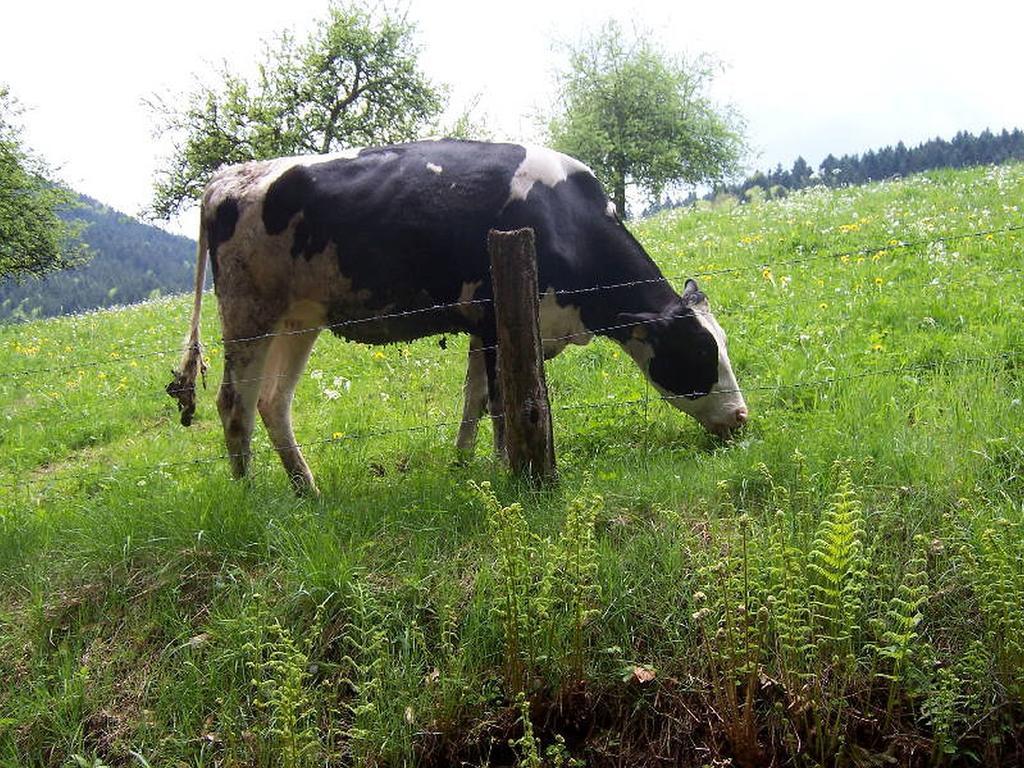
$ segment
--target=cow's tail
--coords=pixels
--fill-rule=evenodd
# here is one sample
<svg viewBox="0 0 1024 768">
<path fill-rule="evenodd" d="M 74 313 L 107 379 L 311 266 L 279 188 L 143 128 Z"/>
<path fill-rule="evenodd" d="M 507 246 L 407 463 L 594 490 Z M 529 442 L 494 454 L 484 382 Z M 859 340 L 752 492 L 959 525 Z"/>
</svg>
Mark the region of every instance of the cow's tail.
<svg viewBox="0 0 1024 768">
<path fill-rule="evenodd" d="M 207 259 L 207 246 L 206 227 L 201 222 L 198 242 L 193 311 L 190 326 L 178 368 L 172 371 L 173 378 L 166 388 L 167 393 L 178 402 L 181 423 L 186 427 L 191 424 L 194 415 L 196 403 L 196 379 L 202 377 L 204 389 L 206 385 L 205 373 L 207 369 L 199 337 L 199 329 Z"/>
</svg>

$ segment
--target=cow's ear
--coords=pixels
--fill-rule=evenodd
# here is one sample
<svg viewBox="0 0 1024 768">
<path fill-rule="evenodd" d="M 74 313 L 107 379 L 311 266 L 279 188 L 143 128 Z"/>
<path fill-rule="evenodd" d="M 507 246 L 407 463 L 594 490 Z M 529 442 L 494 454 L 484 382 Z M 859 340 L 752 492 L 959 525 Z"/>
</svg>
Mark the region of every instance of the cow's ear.
<svg viewBox="0 0 1024 768">
<path fill-rule="evenodd" d="M 696 281 L 692 279 L 687 279 L 685 283 L 684 290 L 681 297 L 684 306 L 694 306 L 703 304 L 707 305 L 707 297 L 700 289 Z"/>
</svg>

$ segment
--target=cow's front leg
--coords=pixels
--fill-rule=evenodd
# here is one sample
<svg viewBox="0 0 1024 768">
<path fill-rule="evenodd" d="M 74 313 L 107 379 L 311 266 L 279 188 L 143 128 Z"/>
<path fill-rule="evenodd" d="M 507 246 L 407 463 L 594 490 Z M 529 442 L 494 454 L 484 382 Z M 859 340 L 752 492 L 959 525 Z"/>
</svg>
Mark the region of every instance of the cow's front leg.
<svg viewBox="0 0 1024 768">
<path fill-rule="evenodd" d="M 486 366 L 484 358 L 483 344 L 479 336 L 470 336 L 467 371 L 464 388 L 464 407 L 456 444 L 457 452 L 461 460 L 469 458 L 474 452 L 480 419 L 486 411 L 488 403 L 488 388 Z"/>
</svg>

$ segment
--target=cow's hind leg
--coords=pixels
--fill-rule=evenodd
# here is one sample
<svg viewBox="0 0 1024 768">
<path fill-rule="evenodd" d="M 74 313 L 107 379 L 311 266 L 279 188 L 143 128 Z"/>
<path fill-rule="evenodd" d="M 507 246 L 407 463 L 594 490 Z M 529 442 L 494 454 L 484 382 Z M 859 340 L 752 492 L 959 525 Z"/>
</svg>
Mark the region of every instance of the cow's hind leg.
<svg viewBox="0 0 1024 768">
<path fill-rule="evenodd" d="M 485 337 L 484 342 L 483 353 L 485 372 L 488 394 L 488 408 L 492 424 L 495 453 L 500 459 L 506 459 L 504 406 L 503 399 L 497 372 L 497 351 L 496 340 L 488 341 Z"/>
<path fill-rule="evenodd" d="M 233 475 L 237 478 L 244 477 L 248 472 L 251 456 L 251 438 L 255 420 L 256 404 L 262 381 L 265 360 L 270 343 L 268 338 L 259 338 L 251 341 L 225 341 L 225 362 L 224 377 L 219 391 L 217 403 L 223 427 Z"/>
<path fill-rule="evenodd" d="M 467 371 L 464 388 L 464 407 L 456 444 L 458 455 L 464 459 L 470 457 L 475 450 L 479 421 L 487 409 L 488 399 L 487 375 L 481 339 L 476 336 L 470 336 Z"/>
<path fill-rule="evenodd" d="M 295 389 L 318 334 L 317 329 L 306 332 L 280 336 L 274 339 L 268 356 L 258 402 L 259 411 L 270 437 L 296 492 L 300 494 L 317 495 L 317 490 L 313 476 L 295 439 L 291 419 L 291 407 Z"/>
</svg>

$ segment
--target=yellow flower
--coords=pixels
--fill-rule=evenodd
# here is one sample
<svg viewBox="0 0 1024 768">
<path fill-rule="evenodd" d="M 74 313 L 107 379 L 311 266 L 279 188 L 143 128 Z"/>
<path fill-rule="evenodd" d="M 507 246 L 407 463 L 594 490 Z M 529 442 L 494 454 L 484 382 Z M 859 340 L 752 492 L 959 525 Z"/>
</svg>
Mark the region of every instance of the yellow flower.
<svg viewBox="0 0 1024 768">
<path fill-rule="evenodd" d="M 383 352 L 379 350 L 378 350 L 374 352 L 373 357 L 375 359 L 384 359 L 385 356 Z"/>
<path fill-rule="evenodd" d="M 336 431 L 332 433 L 332 439 L 337 440 L 338 440 L 344 437 L 344 433 L 339 431 Z"/>
<path fill-rule="evenodd" d="M 884 346 L 880 343 L 875 342 L 877 343 L 872 344 L 871 349 L 874 352 L 879 352 L 883 350 Z"/>
<path fill-rule="evenodd" d="M 874 282 L 876 286 L 881 286 L 885 283 L 884 282 L 883 278 L 879 277 L 875 277 Z"/>
<path fill-rule="evenodd" d="M 823 310 L 827 309 L 829 305 L 828 304 L 827 302 L 822 302 L 819 304 L 819 308 Z"/>
</svg>

